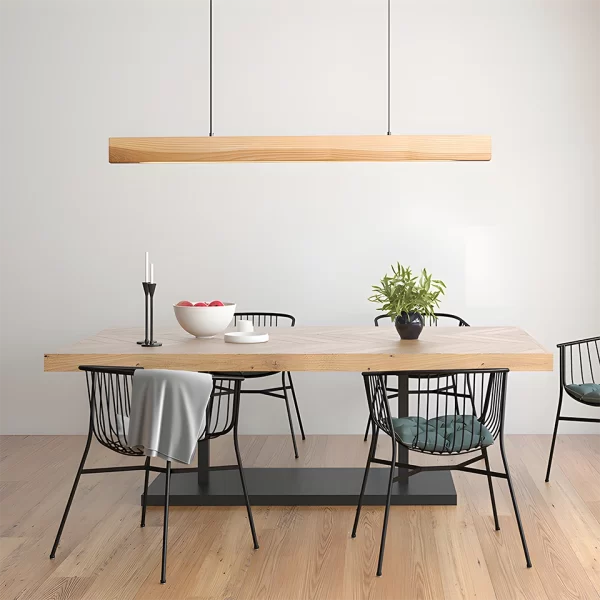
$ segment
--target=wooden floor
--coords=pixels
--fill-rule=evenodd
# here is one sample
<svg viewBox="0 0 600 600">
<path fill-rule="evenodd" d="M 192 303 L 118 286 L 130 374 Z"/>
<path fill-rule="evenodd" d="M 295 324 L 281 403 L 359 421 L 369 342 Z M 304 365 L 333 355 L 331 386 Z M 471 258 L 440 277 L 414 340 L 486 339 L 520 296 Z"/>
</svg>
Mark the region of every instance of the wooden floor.
<svg viewBox="0 0 600 600">
<path fill-rule="evenodd" d="M 146 529 L 139 528 L 139 497 L 143 481 L 140 473 L 124 473 L 83 476 L 55 561 L 47 559 L 85 441 L 81 436 L 9 436 L 0 440 L 0 599 L 5 600 L 85 599 L 90 600 L 217 600 L 306 599 L 443 600 L 600 599 L 600 436 L 559 436 L 551 483 L 543 483 L 550 436 L 507 436 L 507 450 L 534 567 L 527 570 L 505 481 L 495 481 L 501 531 L 495 532 L 486 478 L 464 473 L 454 474 L 459 496 L 458 507 L 392 507 L 383 577 L 375 577 L 383 508 L 364 508 L 356 540 L 349 537 L 355 509 L 346 507 L 256 507 L 254 512 L 261 548 L 254 552 L 244 508 L 173 508 L 171 512 L 167 585 L 159 585 L 162 509 L 150 507 Z M 300 444 L 301 459 L 294 461 L 289 436 L 242 437 L 241 444 L 246 466 L 363 466 L 368 448 L 359 436 L 313 436 Z M 215 441 L 212 454 L 214 464 L 229 462 L 234 457 L 230 438 Z M 95 444 L 90 455 L 93 465 L 130 463 Z M 492 466 L 499 467 L 498 450 L 492 450 Z M 385 456 L 383 439 L 380 455 Z"/>
</svg>

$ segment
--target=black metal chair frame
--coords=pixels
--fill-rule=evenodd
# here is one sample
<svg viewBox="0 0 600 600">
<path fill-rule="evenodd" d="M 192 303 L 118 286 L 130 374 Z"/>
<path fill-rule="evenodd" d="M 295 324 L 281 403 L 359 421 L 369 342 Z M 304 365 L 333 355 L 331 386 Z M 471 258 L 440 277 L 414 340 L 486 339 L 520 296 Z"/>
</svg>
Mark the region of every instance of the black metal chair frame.
<svg viewBox="0 0 600 600">
<path fill-rule="evenodd" d="M 302 440 L 306 439 L 295 390 L 290 372 L 260 372 L 256 373 L 244 372 L 243 375 L 245 379 L 256 379 L 281 374 L 282 379 L 281 386 L 262 389 L 248 389 L 242 388 L 241 394 L 245 395 L 254 394 L 264 395 L 281 399 L 285 401 L 288 419 L 294 450 L 295 458 L 299 458 L 298 450 L 295 435 L 292 413 L 290 408 L 288 392 L 290 392 L 292 397 L 299 426 Z M 280 320 L 289 321 L 291 327 L 294 327 L 296 320 L 294 316 L 285 313 L 267 312 L 236 312 L 234 315 L 234 325 L 241 319 L 250 320 L 255 327 L 278 327 Z"/>
<path fill-rule="evenodd" d="M 435 313 L 435 318 L 429 318 L 428 321 L 430 326 L 437 326 L 437 321 L 441 318 L 446 318 L 457 321 L 457 325 L 461 327 L 468 327 L 469 325 L 466 321 L 459 316 L 447 313 Z M 392 319 L 388 315 L 384 314 L 378 316 L 374 318 L 374 322 L 375 326 L 379 326 L 379 321 L 386 319 Z"/>
<path fill-rule="evenodd" d="M 447 416 L 448 404 L 448 395 L 441 394 L 439 383 L 441 378 L 452 378 L 456 383 L 456 399 L 462 399 L 462 413 L 456 411 L 456 415 L 466 415 L 470 405 L 472 415 L 491 432 L 494 440 L 499 438 L 501 455 L 504 467 L 504 473 L 491 470 L 486 446 L 481 446 L 483 428 L 479 429 L 479 438 L 476 442 L 471 438 L 471 449 L 455 451 L 437 451 L 437 441 L 432 451 L 404 444 L 394 429 L 386 386 L 386 378 L 398 374 L 393 372 L 374 373 L 370 372 L 363 373 L 368 405 L 374 428 L 351 536 L 356 536 L 362 505 L 371 463 L 389 466 L 390 470 L 377 573 L 381 577 L 393 483 L 403 479 L 403 473 L 394 477 L 395 468 L 407 469 L 409 477 L 425 471 L 455 470 L 487 476 L 496 531 L 500 529 L 495 500 L 492 478 L 499 478 L 507 481 L 525 555 L 527 568 L 532 566 L 504 448 L 504 420 L 508 369 L 461 370 L 409 373 L 419 381 L 417 417 L 423 412 L 421 396 L 427 399 L 426 415 Z M 413 451 L 439 456 L 457 456 L 478 452 L 479 454 L 458 464 L 446 465 L 423 466 L 397 462 L 397 448 L 399 444 Z M 388 435 L 392 442 L 392 460 L 387 460 L 376 458 L 377 443 L 380 430 Z M 472 464 L 484 460 L 485 469 L 473 468 Z M 440 411 L 440 394 L 445 405 L 446 414 Z M 416 445 L 420 435 L 429 436 L 429 430 L 424 434 L 417 433 Z M 430 408 L 430 399 L 435 394 L 435 401 Z M 438 385 L 431 388 L 431 382 L 435 380 Z M 463 384 L 461 393 L 458 384 L 461 380 Z M 489 379 L 484 387 L 485 376 Z M 478 399 L 479 411 L 475 410 Z M 463 428 L 463 444 L 465 436 Z"/>
<path fill-rule="evenodd" d="M 545 482 L 549 482 L 552 463 L 559 423 L 561 421 L 600 423 L 600 419 L 579 417 L 563 416 L 561 414 L 564 393 L 579 403 L 599 408 L 600 404 L 586 401 L 573 395 L 566 386 L 577 383 L 591 383 L 585 380 L 589 377 L 592 383 L 600 383 L 600 336 L 596 337 L 558 344 L 560 360 L 560 369 L 559 382 L 560 388 L 557 412 L 546 473 Z"/>
<path fill-rule="evenodd" d="M 161 583 L 166 583 L 166 571 L 170 486 L 171 474 L 189 472 L 192 468 L 171 468 L 171 461 L 167 461 L 164 468 L 151 465 L 151 458 L 147 456 L 143 465 L 91 468 L 84 468 L 93 437 L 102 445 L 122 455 L 136 457 L 144 456 L 143 452 L 133 449 L 127 445 L 126 428 L 124 418 L 129 416 L 131 404 L 131 382 L 137 367 L 79 366 L 86 374 L 90 414 L 87 441 L 58 531 L 50 555 L 51 560 L 55 557 L 79 482 L 81 475 L 130 471 L 145 471 L 140 527 L 145 527 L 149 478 L 150 473 L 165 473 L 165 501 L 164 505 Z M 211 470 L 239 469 L 240 476 L 255 550 L 259 547 L 246 485 L 238 440 L 238 420 L 242 377 L 230 375 L 213 376 L 213 388 L 207 408 L 206 425 L 200 439 L 214 439 L 232 431 L 237 464 L 210 467 Z"/>
<path fill-rule="evenodd" d="M 435 313 L 435 317 L 430 317 L 428 320 L 430 326 L 437 326 L 439 318 L 446 318 L 457 321 L 457 325 L 460 327 L 468 327 L 470 326 L 465 320 L 458 316 L 447 313 Z M 396 388 L 389 386 L 386 379 L 386 388 L 388 392 L 388 399 L 398 398 L 398 388 Z M 378 315 L 374 320 L 374 325 L 379 328 L 379 320 L 390 319 L 389 315 Z M 369 416 L 367 423 L 363 441 L 366 442 L 368 437 L 369 430 L 372 426 L 371 420 Z M 453 383 L 448 386 L 447 390 L 451 391 L 453 387 Z M 409 389 L 409 395 L 414 392 Z"/>
</svg>

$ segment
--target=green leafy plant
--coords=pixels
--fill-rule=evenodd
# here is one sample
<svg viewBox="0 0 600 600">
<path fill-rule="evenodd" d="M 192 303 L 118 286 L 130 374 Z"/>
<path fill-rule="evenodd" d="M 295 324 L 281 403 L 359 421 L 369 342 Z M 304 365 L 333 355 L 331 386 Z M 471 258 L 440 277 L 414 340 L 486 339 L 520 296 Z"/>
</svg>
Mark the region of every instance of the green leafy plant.
<svg viewBox="0 0 600 600">
<path fill-rule="evenodd" d="M 398 262 L 396 266 L 391 265 L 392 275 L 384 275 L 379 285 L 373 286 L 373 295 L 368 298 L 371 302 L 380 304 L 379 310 L 384 312 L 393 319 L 404 313 L 418 313 L 424 316 L 435 317 L 435 308 L 439 307 L 440 299 L 444 294 L 446 286 L 441 280 L 433 279 L 426 269 L 421 270 L 420 275 L 414 275 L 410 267 L 404 267 Z"/>
</svg>

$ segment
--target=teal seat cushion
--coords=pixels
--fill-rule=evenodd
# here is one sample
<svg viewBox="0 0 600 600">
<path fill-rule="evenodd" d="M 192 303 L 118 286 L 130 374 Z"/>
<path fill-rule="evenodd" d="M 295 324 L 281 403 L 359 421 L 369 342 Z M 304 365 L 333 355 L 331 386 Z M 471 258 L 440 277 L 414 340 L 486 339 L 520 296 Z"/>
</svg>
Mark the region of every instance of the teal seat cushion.
<svg viewBox="0 0 600 600">
<path fill-rule="evenodd" d="M 423 450 L 431 452 L 457 452 L 469 450 L 478 447 L 487 447 L 494 443 L 493 437 L 489 430 L 471 415 L 446 415 L 433 419 L 427 420 L 422 417 L 405 417 L 392 419 L 395 431 L 402 444 L 410 448 Z"/>
<path fill-rule="evenodd" d="M 566 386 L 567 390 L 572 397 L 577 400 L 581 400 L 585 402 L 590 402 L 600 404 L 600 384 L 592 383 L 587 383 L 583 384 L 571 384 Z"/>
</svg>

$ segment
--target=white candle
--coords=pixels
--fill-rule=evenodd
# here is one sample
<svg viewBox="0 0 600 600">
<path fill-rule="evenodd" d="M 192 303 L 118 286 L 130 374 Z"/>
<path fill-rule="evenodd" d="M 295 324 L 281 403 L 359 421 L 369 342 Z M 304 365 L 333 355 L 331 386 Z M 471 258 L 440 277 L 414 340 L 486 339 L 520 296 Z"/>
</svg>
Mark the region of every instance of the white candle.
<svg viewBox="0 0 600 600">
<path fill-rule="evenodd" d="M 154 265 L 153 262 L 150 266 L 150 277 L 149 281 L 150 283 L 154 283 Z"/>
<path fill-rule="evenodd" d="M 150 271 L 149 266 L 149 253 L 145 251 L 145 269 L 144 282 L 148 282 L 149 280 Z"/>
</svg>

